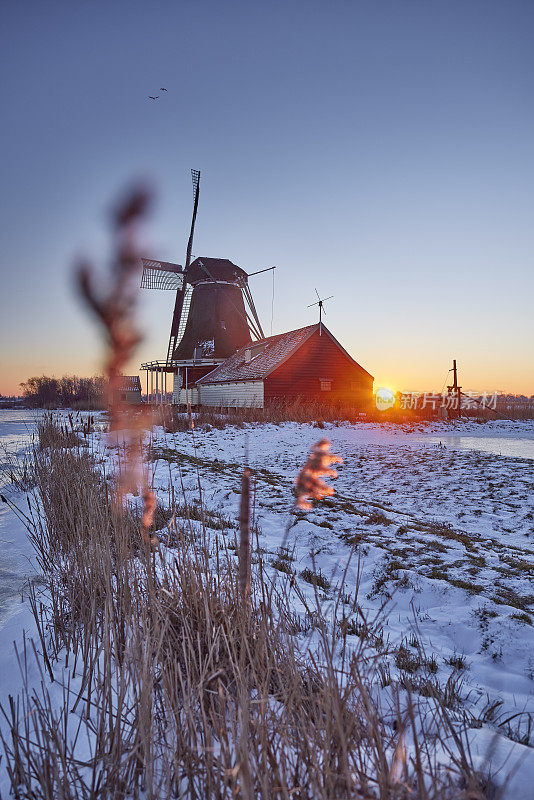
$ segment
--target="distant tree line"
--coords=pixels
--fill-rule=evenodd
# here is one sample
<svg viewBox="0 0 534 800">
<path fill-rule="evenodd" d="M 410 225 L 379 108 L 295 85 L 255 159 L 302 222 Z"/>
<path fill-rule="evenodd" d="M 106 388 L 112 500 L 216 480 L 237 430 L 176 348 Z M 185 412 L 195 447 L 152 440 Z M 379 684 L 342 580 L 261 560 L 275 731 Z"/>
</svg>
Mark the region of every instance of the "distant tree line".
<svg viewBox="0 0 534 800">
<path fill-rule="evenodd" d="M 102 377 L 83 378 L 76 376 L 64 376 L 60 378 L 44 376 L 29 378 L 26 382 L 21 384 L 26 405 L 33 408 L 60 408 L 93 409 L 103 407 L 103 391 L 104 381 Z"/>
</svg>

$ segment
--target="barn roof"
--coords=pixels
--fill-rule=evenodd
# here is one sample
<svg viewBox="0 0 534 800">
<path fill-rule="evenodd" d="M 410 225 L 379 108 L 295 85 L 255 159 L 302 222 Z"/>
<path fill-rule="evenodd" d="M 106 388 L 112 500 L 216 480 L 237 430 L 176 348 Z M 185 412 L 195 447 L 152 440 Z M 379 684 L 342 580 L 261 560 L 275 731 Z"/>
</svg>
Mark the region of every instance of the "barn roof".
<svg viewBox="0 0 534 800">
<path fill-rule="evenodd" d="M 319 325 L 315 324 L 292 331 L 280 334 L 243 346 L 225 361 L 204 377 L 197 381 L 198 384 L 261 380 L 265 378 L 283 363 L 311 337 L 314 332 L 318 330 Z M 357 363 L 344 349 L 323 324 L 322 333 L 328 335 L 353 363 Z M 245 361 L 245 351 L 251 349 L 251 361 Z"/>
</svg>

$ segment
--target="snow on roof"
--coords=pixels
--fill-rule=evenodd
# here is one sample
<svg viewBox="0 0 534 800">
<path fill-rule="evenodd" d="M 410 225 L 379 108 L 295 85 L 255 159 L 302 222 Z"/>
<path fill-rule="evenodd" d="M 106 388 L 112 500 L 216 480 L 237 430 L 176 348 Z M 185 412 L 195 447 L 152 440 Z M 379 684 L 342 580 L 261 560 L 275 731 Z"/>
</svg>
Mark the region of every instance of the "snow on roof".
<svg viewBox="0 0 534 800">
<path fill-rule="evenodd" d="M 141 392 L 141 387 L 140 380 L 139 376 L 122 376 L 119 378 L 118 387 L 119 391 L 124 391 L 122 392 L 130 391 Z"/>
<path fill-rule="evenodd" d="M 198 384 L 228 382 L 247 380 L 261 380 L 267 376 L 282 363 L 309 338 L 319 325 L 315 324 L 303 328 L 273 336 L 249 344 L 241 348 L 211 372 L 198 381 Z M 251 351 L 249 361 L 244 360 L 247 349 Z"/>
</svg>

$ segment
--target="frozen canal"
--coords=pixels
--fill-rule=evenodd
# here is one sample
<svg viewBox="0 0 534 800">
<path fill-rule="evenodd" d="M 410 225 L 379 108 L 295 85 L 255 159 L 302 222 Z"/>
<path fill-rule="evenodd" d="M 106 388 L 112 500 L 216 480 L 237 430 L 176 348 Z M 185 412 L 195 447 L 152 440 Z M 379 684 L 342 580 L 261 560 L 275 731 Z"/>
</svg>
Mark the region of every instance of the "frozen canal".
<svg viewBox="0 0 534 800">
<path fill-rule="evenodd" d="M 4 502 L 0 502 L 0 631 L 8 619 L 20 608 L 22 590 L 28 576 L 32 571 L 30 560 L 32 554 L 27 538 L 26 529 Z M 30 444 L 35 424 L 36 412 L 24 410 L 0 410 L 0 493 L 19 504 L 22 498 L 25 503 L 24 496 L 12 487 L 10 479 L 10 468 Z"/>
</svg>

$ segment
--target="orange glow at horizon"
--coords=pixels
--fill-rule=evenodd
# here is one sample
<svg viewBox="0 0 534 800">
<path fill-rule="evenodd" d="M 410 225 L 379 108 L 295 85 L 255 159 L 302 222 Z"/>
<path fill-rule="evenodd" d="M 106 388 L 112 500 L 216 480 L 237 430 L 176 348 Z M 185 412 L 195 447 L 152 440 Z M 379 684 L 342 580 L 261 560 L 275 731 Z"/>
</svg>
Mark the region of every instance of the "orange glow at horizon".
<svg viewBox="0 0 534 800">
<path fill-rule="evenodd" d="M 65 375 L 77 375 L 81 377 L 88 377 L 101 374 L 102 370 L 98 352 L 94 352 L 92 359 L 87 352 L 85 359 L 49 354 L 42 358 L 25 354 L 17 358 L 11 353 L 9 359 L 3 358 L 0 364 L 0 394 L 5 396 L 22 395 L 21 384 L 30 377 L 44 375 L 59 378 Z M 447 365 L 440 363 L 439 371 L 435 364 L 415 364 L 408 358 L 406 366 L 402 364 L 384 364 L 384 368 L 380 369 L 382 359 L 376 358 L 374 364 L 359 353 L 352 351 L 354 358 L 374 375 L 374 394 L 378 389 L 386 387 L 393 392 L 442 392 L 449 381 Z M 492 392 L 530 396 L 534 395 L 534 375 L 529 376 L 524 369 L 512 369 L 513 365 L 504 365 L 499 375 L 491 374 L 472 357 L 468 362 L 459 361 L 460 381 L 464 391 Z M 152 358 L 150 349 L 145 345 L 136 360 L 129 367 L 128 374 L 140 374 L 143 390 L 146 376 L 138 370 L 140 362 Z"/>
<path fill-rule="evenodd" d="M 347 352 L 374 377 L 374 384 L 405 393 L 441 393 L 451 383 L 450 368 L 456 358 L 462 391 L 534 396 L 533 182 L 531 76 L 534 63 L 532 3 L 487 3 L 482 17 L 477 3 L 444 3 L 423 12 L 417 3 L 361 3 L 317 4 L 285 3 L 282 10 L 269 3 L 225 4 L 165 3 L 155 26 L 151 4 L 139 4 L 126 20 L 118 2 L 103 26 L 98 4 L 85 4 L 84 14 L 62 12 L 56 4 L 6 3 L 4 107 L 11 110 L 0 132 L 6 202 L 3 206 L 0 333 L 0 394 L 20 395 L 20 383 L 33 376 L 96 375 L 102 372 L 101 332 L 77 296 L 72 273 L 81 256 L 94 264 L 104 290 L 113 246 L 110 213 L 133 180 L 144 179 L 153 187 L 155 202 L 139 234 L 146 257 L 184 264 L 193 208 L 189 168 L 202 168 L 198 224 L 192 244 L 194 255 L 228 258 L 251 274 L 250 290 L 266 335 L 294 330 L 318 322 L 317 295 L 329 298 L 322 321 Z M 175 293 L 139 290 L 138 324 L 145 337 L 126 373 L 137 376 L 141 363 L 166 358 Z M 152 75 L 169 75 L 168 94 L 155 103 L 147 98 L 147 66 L 132 41 L 150 50 Z M 197 57 L 199 35 L 203 41 L 203 68 L 183 77 L 175 52 L 187 64 Z M 179 141 L 167 132 L 177 129 L 177 113 L 185 96 L 195 125 L 180 125 Z"/>
</svg>

